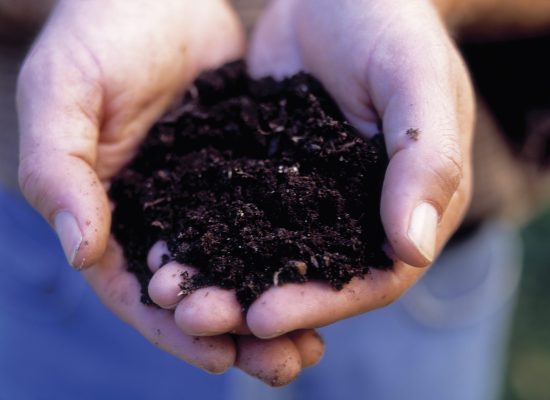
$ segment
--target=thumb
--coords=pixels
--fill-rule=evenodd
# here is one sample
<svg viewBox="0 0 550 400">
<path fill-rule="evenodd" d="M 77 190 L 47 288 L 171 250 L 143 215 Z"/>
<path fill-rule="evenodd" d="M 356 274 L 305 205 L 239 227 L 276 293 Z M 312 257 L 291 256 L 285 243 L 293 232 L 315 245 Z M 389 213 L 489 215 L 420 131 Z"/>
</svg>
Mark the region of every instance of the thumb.
<svg viewBox="0 0 550 400">
<path fill-rule="evenodd" d="M 81 269 L 98 261 L 105 251 L 110 229 L 110 211 L 106 192 L 94 170 L 97 152 L 98 129 L 101 104 L 101 88 L 82 76 L 76 68 L 68 68 L 51 57 L 38 59 L 31 54 L 22 68 L 18 82 L 17 97 L 20 131 L 20 156 L 19 179 L 22 192 L 31 205 L 37 209 L 56 231 L 68 261 L 75 269 Z"/>
<path fill-rule="evenodd" d="M 384 182 L 381 201 L 381 215 L 388 239 L 397 257 L 410 265 L 425 266 L 431 263 L 440 249 L 453 233 L 464 214 L 470 197 L 470 154 L 473 114 L 473 103 L 468 78 L 463 74 L 464 79 L 456 84 L 443 85 L 441 80 L 412 79 L 412 84 L 406 85 L 389 100 L 384 109 L 383 124 L 385 139 L 390 160 Z"/>
</svg>

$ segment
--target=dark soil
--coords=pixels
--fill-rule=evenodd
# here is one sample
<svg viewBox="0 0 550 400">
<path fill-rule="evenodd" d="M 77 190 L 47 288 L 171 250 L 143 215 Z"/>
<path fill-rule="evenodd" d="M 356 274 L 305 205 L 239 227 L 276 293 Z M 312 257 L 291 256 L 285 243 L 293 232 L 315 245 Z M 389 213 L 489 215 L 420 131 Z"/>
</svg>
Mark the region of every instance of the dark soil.
<svg viewBox="0 0 550 400">
<path fill-rule="evenodd" d="M 343 119 L 341 113 L 317 80 L 303 72 L 279 83 L 268 77 L 257 82 L 247 77 L 243 62 L 237 62 L 200 76 L 184 97 L 179 107 L 153 127 L 134 160 L 120 173 L 111 186 L 110 195 L 116 206 L 113 213 L 113 233 L 123 248 L 129 270 L 137 276 L 142 286 L 142 300 L 148 303 L 147 286 L 151 274 L 146 265 L 147 252 L 157 240 L 166 240 L 174 260 L 197 267 L 201 272 L 182 283 L 182 292 L 187 293 L 201 287 L 213 285 L 235 289 L 240 302 L 245 309 L 264 291 L 273 285 L 322 279 L 338 290 L 354 276 L 363 276 L 372 268 L 391 268 L 392 262 L 382 249 L 385 238 L 379 212 L 381 187 L 388 160 L 381 135 L 369 140 L 359 137 L 355 129 Z"/>
</svg>

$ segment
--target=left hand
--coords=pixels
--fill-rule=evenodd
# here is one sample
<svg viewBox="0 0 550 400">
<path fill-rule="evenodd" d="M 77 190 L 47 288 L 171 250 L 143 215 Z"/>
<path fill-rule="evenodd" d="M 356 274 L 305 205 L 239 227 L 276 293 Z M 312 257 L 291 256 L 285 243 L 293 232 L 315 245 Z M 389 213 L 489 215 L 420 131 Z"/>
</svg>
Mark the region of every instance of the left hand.
<svg viewBox="0 0 550 400">
<path fill-rule="evenodd" d="M 317 77 L 336 101 L 347 118 L 363 134 L 370 137 L 377 132 L 377 125 L 381 120 L 390 160 L 383 187 L 381 206 L 382 221 L 396 261 L 393 269 L 386 271 L 372 269 L 366 277 L 354 279 L 339 292 L 323 283 L 289 284 L 268 290 L 250 308 L 247 315 L 248 326 L 257 337 L 269 338 L 298 329 L 318 327 L 389 304 L 401 296 L 424 273 L 461 221 L 470 198 L 471 184 L 470 150 L 473 127 L 473 96 L 469 78 L 463 62 L 434 6 L 427 0 L 341 0 L 274 0 L 260 21 L 253 36 L 248 59 L 252 75 L 256 77 L 271 75 L 279 78 L 304 70 Z"/>
</svg>

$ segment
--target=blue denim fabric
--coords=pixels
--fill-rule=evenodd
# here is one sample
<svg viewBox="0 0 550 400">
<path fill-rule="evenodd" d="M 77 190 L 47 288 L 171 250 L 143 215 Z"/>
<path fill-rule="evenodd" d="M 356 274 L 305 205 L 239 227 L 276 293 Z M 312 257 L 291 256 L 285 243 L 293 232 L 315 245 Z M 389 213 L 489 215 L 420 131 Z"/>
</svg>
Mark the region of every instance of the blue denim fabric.
<svg viewBox="0 0 550 400">
<path fill-rule="evenodd" d="M 78 272 L 73 271 L 66 263 L 62 251 L 52 230 L 20 197 L 9 194 L 0 188 L 0 399 L 26 400 L 149 399 L 215 399 L 224 391 L 227 377 L 208 375 L 156 349 L 131 328 L 112 315 L 97 299 Z"/>
<path fill-rule="evenodd" d="M 423 279 L 399 301 L 383 309 L 333 325 L 322 330 L 327 346 L 327 353 L 319 365 L 303 372 L 296 382 L 284 389 L 269 389 L 236 370 L 225 376 L 210 376 L 156 349 L 102 306 L 78 273 L 69 268 L 51 228 L 20 198 L 0 189 L 0 399 L 58 399 L 235 399 L 347 399 L 399 400 L 404 399 L 489 400 L 495 398 L 500 380 L 501 367 L 519 274 L 519 255 L 518 240 L 512 228 L 496 223 L 487 224 L 472 238 L 447 250 Z"/>
</svg>

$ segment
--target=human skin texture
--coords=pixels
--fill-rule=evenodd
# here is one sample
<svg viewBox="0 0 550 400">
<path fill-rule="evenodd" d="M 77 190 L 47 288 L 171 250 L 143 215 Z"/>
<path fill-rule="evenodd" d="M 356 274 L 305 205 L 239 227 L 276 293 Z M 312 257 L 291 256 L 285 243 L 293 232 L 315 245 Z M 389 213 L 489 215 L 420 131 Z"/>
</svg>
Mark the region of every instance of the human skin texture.
<svg viewBox="0 0 550 400">
<path fill-rule="evenodd" d="M 250 72 L 256 77 L 271 75 L 279 78 L 304 70 L 311 73 L 320 80 L 339 105 L 347 118 L 363 135 L 373 136 L 382 124 L 390 161 L 384 182 L 381 205 L 381 214 L 388 241 L 388 251 L 395 259 L 394 268 L 388 271 L 373 270 L 363 279 L 355 278 L 339 292 L 324 283 L 289 284 L 269 289 L 249 308 L 246 318 L 247 327 L 258 337 L 271 338 L 299 329 L 318 327 L 384 306 L 396 300 L 421 276 L 461 221 L 469 201 L 471 186 L 470 146 L 472 138 L 474 102 L 469 78 L 464 65 L 435 8 L 427 1 L 392 0 L 383 2 L 371 0 L 345 0 L 337 3 L 327 0 L 278 0 L 272 2 L 261 18 L 253 34 L 248 55 Z M 200 321 L 199 316 L 191 321 L 179 320 L 180 327 L 186 329 Z M 234 327 L 242 322 L 235 320 Z"/>
<path fill-rule="evenodd" d="M 323 284 L 289 285 L 267 291 L 250 309 L 246 320 L 252 332 L 263 337 L 269 337 L 299 328 L 320 326 L 383 306 L 396 300 L 421 276 L 461 221 L 469 201 L 471 186 L 470 148 L 472 139 L 474 102 L 469 78 L 464 65 L 435 8 L 427 1 L 392 0 L 383 2 L 371 0 L 317 1 L 278 0 L 263 16 L 252 40 L 248 63 L 254 76 L 272 75 L 281 76 L 303 69 L 320 79 L 350 121 L 363 135 L 372 136 L 382 126 L 390 161 L 384 182 L 381 203 L 381 216 L 395 264 L 391 271 L 373 271 L 365 279 L 354 279 L 343 291 L 335 292 Z M 290 315 L 281 316 L 290 304 L 295 304 Z"/>
<path fill-rule="evenodd" d="M 355 279 L 338 293 L 321 283 L 293 284 L 270 289 L 251 306 L 246 321 L 252 333 L 261 337 L 272 337 L 297 329 L 318 327 L 381 307 L 396 300 L 419 279 L 458 226 L 467 208 L 471 192 L 471 149 L 474 115 L 474 100 L 469 76 L 449 33 L 466 37 L 488 38 L 539 32 L 550 27 L 550 7 L 548 2 L 539 1 L 487 0 L 457 1 L 449 0 L 421 1 L 393 0 L 381 2 L 374 0 L 344 0 L 336 3 L 328 0 L 276 0 L 271 3 L 254 32 L 248 57 L 251 73 L 257 77 L 271 75 L 282 77 L 303 69 L 320 79 L 350 121 L 363 135 L 372 136 L 382 125 L 390 161 L 383 188 L 381 214 L 388 240 L 389 250 L 396 260 L 392 271 L 373 270 L 365 279 Z"/>
<path fill-rule="evenodd" d="M 322 354 L 322 344 L 311 331 L 296 338 L 295 330 L 321 326 L 389 304 L 401 296 L 424 272 L 462 219 L 470 196 L 470 152 L 473 118 L 473 98 L 468 75 L 445 26 L 460 34 L 482 32 L 481 26 L 499 26 L 508 33 L 511 26 L 544 26 L 548 2 L 541 1 L 498 0 L 385 0 L 273 0 L 255 29 L 247 56 L 253 76 L 273 75 L 280 77 L 305 69 L 321 80 L 351 122 L 365 135 L 373 135 L 381 121 L 391 161 L 385 181 L 381 212 L 389 241 L 388 250 L 397 261 L 392 272 L 374 271 L 364 279 L 355 279 L 338 293 L 323 284 L 287 285 L 269 290 L 244 315 L 236 310 L 229 293 L 208 296 L 213 306 L 224 305 L 216 315 L 206 312 L 210 303 L 197 301 L 211 288 L 202 289 L 183 299 L 177 297 L 175 280 L 166 272 L 155 276 L 149 294 L 167 309 L 149 309 L 139 303 L 137 282 L 125 270 L 119 247 L 110 238 L 110 209 L 104 189 L 118 169 L 129 160 L 148 129 L 201 69 L 214 67 L 243 54 L 243 34 L 224 1 L 162 1 L 127 2 L 81 2 L 61 1 L 28 57 L 20 75 L 18 97 L 21 138 L 20 183 L 25 196 L 57 230 L 70 263 L 80 269 L 107 306 L 159 347 L 206 370 L 221 372 L 236 362 L 242 369 L 273 384 L 287 384 L 303 366 L 313 364 Z M 280 360 L 271 360 L 277 346 L 294 361 L 280 377 L 266 376 Z M 237 347 L 225 332 L 254 333 L 257 337 L 270 338 L 292 333 L 266 345 L 245 335 L 235 341 L 244 350 L 236 357 Z M 262 359 L 273 364 L 259 365 L 254 353 Z M 190 335 L 204 335 L 200 342 L 193 341 Z"/>
<path fill-rule="evenodd" d="M 234 365 L 274 385 L 282 385 L 295 378 L 302 365 L 300 354 L 322 342 L 313 334 L 308 341 L 285 338 L 276 342 L 237 339 L 212 329 L 208 330 L 209 337 L 197 338 L 182 331 L 175 322 L 174 311 L 144 306 L 139 300 L 139 286 L 134 277 L 126 271 L 120 247 L 110 237 L 110 207 L 105 191 L 111 178 L 131 158 L 150 127 L 201 70 L 214 67 L 243 56 L 244 36 L 238 21 L 226 2 L 217 0 L 195 1 L 167 0 L 162 2 L 150 1 L 131 2 L 111 1 L 106 6 L 105 1 L 60 1 L 26 59 L 19 76 L 17 98 L 21 137 L 19 180 L 22 191 L 31 204 L 48 220 L 59 236 L 69 263 L 83 274 L 104 304 L 158 347 L 190 363 L 213 373 L 222 372 Z M 276 376 L 269 375 L 282 360 L 263 348 L 273 348 L 282 342 L 287 352 L 294 354 L 290 372 Z M 243 352 L 251 356 L 237 358 Z"/>
</svg>

